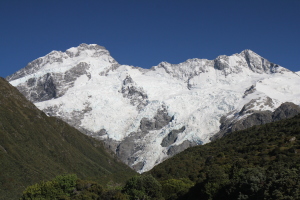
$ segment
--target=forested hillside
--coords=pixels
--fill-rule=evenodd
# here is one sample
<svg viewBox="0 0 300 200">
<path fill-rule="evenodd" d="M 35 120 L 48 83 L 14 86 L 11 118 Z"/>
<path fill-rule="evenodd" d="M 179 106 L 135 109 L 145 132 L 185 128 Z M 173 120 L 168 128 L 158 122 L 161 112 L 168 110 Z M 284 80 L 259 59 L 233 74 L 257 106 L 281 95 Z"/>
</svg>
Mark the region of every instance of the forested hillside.
<svg viewBox="0 0 300 200">
<path fill-rule="evenodd" d="M 96 181 L 105 185 L 109 182 L 111 184 L 124 183 L 125 180 L 136 174 L 133 170 L 118 160 L 109 152 L 104 148 L 102 143 L 83 134 L 63 121 L 53 117 L 49 117 L 39 110 L 31 103 L 15 88 L 1 78 L 0 81 L 0 176 L 0 199 L 16 199 L 20 197 L 23 190 L 28 186 L 44 180 L 49 180 L 58 175 L 69 173 L 76 173 L 77 177 Z"/>
<path fill-rule="evenodd" d="M 208 144 L 201 146 L 192 147 L 160 164 L 150 171 L 149 173 L 163 183 L 171 180 L 174 182 L 169 184 L 168 199 L 300 199 L 300 114 L 294 118 L 280 121 L 260 126 L 256 126 L 242 131 L 235 132 Z M 185 183 L 181 180 L 187 180 L 192 181 L 195 185 L 188 190 L 177 192 L 174 188 L 180 184 Z"/>
</svg>

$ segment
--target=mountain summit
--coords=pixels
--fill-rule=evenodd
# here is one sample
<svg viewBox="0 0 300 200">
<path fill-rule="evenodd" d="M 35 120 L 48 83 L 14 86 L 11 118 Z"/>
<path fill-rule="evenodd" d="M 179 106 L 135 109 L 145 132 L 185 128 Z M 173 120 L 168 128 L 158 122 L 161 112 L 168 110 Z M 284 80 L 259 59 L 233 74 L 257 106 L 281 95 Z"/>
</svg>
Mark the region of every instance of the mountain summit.
<svg viewBox="0 0 300 200">
<path fill-rule="evenodd" d="M 47 55 L 31 62 L 24 68 L 6 79 L 47 115 L 59 117 L 82 132 L 86 134 L 105 141 L 106 145 L 114 151 L 127 164 L 139 172 L 150 170 L 154 166 L 169 157 L 191 146 L 209 142 L 211 137 L 220 131 L 220 126 L 223 121 L 230 120 L 237 121 L 244 118 L 257 111 L 275 111 L 283 102 L 291 102 L 300 105 L 300 93 L 299 89 L 300 81 L 299 75 L 269 61 L 250 50 L 245 50 L 240 53 L 229 56 L 222 55 L 213 60 L 193 58 L 178 64 L 163 62 L 149 69 L 142 68 L 119 64 L 103 46 L 82 44 L 80 46 L 71 48 L 65 52 L 53 51 Z"/>
</svg>

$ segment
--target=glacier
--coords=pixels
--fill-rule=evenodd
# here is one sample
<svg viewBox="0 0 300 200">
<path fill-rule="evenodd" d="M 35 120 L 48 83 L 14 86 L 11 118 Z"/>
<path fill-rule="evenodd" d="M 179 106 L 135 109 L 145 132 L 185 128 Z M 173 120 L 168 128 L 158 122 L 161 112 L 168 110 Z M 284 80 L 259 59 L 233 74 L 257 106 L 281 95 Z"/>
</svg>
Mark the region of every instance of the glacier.
<svg viewBox="0 0 300 200">
<path fill-rule="evenodd" d="M 82 44 L 77 47 L 72 47 L 64 52 L 54 51 L 29 63 L 26 67 L 5 78 L 39 108 L 50 116 L 59 117 L 85 134 L 104 141 L 106 145 L 120 157 L 122 161 L 141 173 L 149 170 L 169 157 L 189 147 L 210 142 L 210 138 L 220 130 L 220 119 L 224 117 L 231 118 L 235 117 L 244 118 L 248 115 L 236 116 L 243 109 L 258 111 L 273 111 L 285 102 L 291 102 L 300 106 L 300 75 L 276 64 L 272 63 L 249 49 L 230 56 L 222 55 L 213 60 L 193 58 L 178 64 L 163 62 L 149 69 L 120 64 L 112 57 L 107 49 L 95 44 Z"/>
</svg>

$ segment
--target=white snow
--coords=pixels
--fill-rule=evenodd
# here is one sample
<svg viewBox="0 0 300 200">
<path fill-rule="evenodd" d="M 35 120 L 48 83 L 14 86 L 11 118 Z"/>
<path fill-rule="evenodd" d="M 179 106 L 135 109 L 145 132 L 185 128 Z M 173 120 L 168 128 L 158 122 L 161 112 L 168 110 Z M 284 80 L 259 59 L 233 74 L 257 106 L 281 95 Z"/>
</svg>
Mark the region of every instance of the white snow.
<svg viewBox="0 0 300 200">
<path fill-rule="evenodd" d="M 145 145 L 144 151 L 136 152 L 137 158 L 136 163 L 143 162 L 145 167 L 139 172 L 150 170 L 153 166 L 166 158 L 167 148 L 160 145 L 164 137 L 171 131 L 186 126 L 185 131 L 179 135 L 175 145 L 180 145 L 184 140 L 208 142 L 210 137 L 219 130 L 220 118 L 232 111 L 238 111 L 252 99 L 257 99 L 257 106 L 253 109 L 268 110 L 273 110 L 275 107 L 259 106 L 267 97 L 271 98 L 277 107 L 282 103 L 288 101 L 300 105 L 300 71 L 298 74 L 286 71 L 279 73 L 261 73 L 260 68 L 257 74 L 249 68 L 245 59 L 243 53 L 230 56 L 219 56 L 229 67 L 222 71 L 214 68 L 213 62 L 205 59 L 191 59 L 176 65 L 164 62 L 145 72 L 131 66 L 123 65 L 113 70 L 109 70 L 114 60 L 106 50 L 100 50 L 106 53 L 96 57 L 94 50 L 80 51 L 80 56 L 69 58 L 66 53 L 58 52 L 52 53 L 56 59 L 59 55 L 63 58 L 63 62 L 46 63 L 42 69 L 34 73 L 11 82 L 13 86 L 26 85 L 27 80 L 32 77 L 40 77 L 47 73 L 63 73 L 81 62 L 86 62 L 89 66 L 90 78 L 84 74 L 75 80 L 74 87 L 68 89 L 62 97 L 37 103 L 37 107 L 42 110 L 54 106 L 58 107 L 57 116 L 64 118 L 71 118 L 73 113 L 89 108 L 91 110 L 85 113 L 80 122 L 80 127 L 95 132 L 106 129 L 108 138 L 121 141 L 132 132 L 137 132 L 142 118 L 152 119 L 158 110 L 165 106 L 169 115 L 175 119 L 162 129 L 149 132 L 145 137 L 136 142 Z M 130 104 L 130 100 L 123 97 L 120 92 L 123 81 L 129 74 L 135 83 L 144 90 L 148 97 L 149 104 L 140 111 L 134 106 Z M 243 98 L 245 91 L 253 85 L 257 88 L 255 92 Z M 71 48 L 66 50 L 74 54 L 78 53 L 78 48 Z M 99 73 L 106 72 L 105 76 Z"/>
</svg>

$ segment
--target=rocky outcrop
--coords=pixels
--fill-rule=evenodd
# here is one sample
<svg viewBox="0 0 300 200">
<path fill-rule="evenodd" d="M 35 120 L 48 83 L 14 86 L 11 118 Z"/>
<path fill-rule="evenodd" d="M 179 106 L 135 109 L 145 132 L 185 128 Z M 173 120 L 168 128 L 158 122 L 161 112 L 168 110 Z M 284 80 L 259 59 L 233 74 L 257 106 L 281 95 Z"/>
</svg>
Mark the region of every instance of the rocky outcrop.
<svg viewBox="0 0 300 200">
<path fill-rule="evenodd" d="M 248 95 L 254 93 L 256 90 L 255 86 L 253 85 L 245 91 L 243 97 L 244 98 Z"/>
<path fill-rule="evenodd" d="M 220 138 L 231 132 L 242 130 L 256 125 L 260 125 L 276 121 L 293 117 L 299 114 L 300 112 L 300 107 L 291 102 L 287 102 L 282 104 L 273 112 L 266 110 L 268 111 L 252 111 L 253 113 L 246 117 L 238 121 L 234 121 L 226 120 L 226 117 L 222 117 L 220 121 L 221 125 L 220 127 L 220 131 L 211 138 L 211 140 L 216 140 L 214 139 Z M 244 113 L 245 111 L 244 106 L 240 113 Z"/>
<path fill-rule="evenodd" d="M 173 130 L 165 137 L 161 143 L 162 148 L 163 147 L 167 147 L 176 142 L 177 138 L 179 133 L 182 133 L 185 129 L 184 125 L 183 127 L 177 130 Z"/>
<path fill-rule="evenodd" d="M 221 73 L 224 74 L 226 76 L 227 76 L 232 73 L 239 73 L 243 71 L 242 67 L 240 67 L 246 64 L 241 61 L 240 61 L 239 65 L 235 66 L 231 66 L 229 60 L 230 57 L 228 56 L 223 55 L 218 57 L 214 60 L 214 68 L 223 72 Z"/>
<path fill-rule="evenodd" d="M 117 147 L 116 152 L 118 157 L 126 164 L 132 167 L 133 167 L 132 164 L 136 161 L 137 157 L 133 155 L 138 151 L 143 150 L 144 146 L 143 144 L 140 144 L 135 141 L 142 139 L 143 135 L 142 133 L 135 133 L 133 132 L 120 143 Z"/>
<path fill-rule="evenodd" d="M 40 77 L 33 77 L 28 79 L 25 84 L 21 84 L 15 87 L 28 99 L 33 102 L 40 102 L 45 101 L 63 96 L 68 89 L 74 86 L 74 83 L 77 78 L 85 74 L 89 78 L 91 78 L 91 74 L 88 72 L 89 66 L 87 63 L 81 62 L 80 63 L 68 70 L 62 74 L 58 73 L 47 73 Z"/>
<path fill-rule="evenodd" d="M 231 128 L 229 128 L 228 127 L 227 132 L 229 131 L 231 132 L 241 130 L 252 127 L 252 126 L 256 125 L 260 125 L 272 122 L 272 112 L 270 111 L 257 111 L 252 114 L 244 119 L 232 125 L 231 124 Z"/>
<path fill-rule="evenodd" d="M 188 89 L 190 87 L 189 83 L 188 83 L 190 79 L 194 77 L 199 75 L 199 74 L 207 72 L 209 68 L 212 68 L 214 64 L 214 61 L 205 59 L 199 59 L 195 58 L 193 59 L 189 59 L 186 61 L 182 63 L 178 64 L 171 64 L 167 62 L 162 62 L 158 65 L 150 69 L 155 70 L 161 68 L 165 70 L 165 72 L 175 78 L 183 80 L 187 85 Z"/>
<path fill-rule="evenodd" d="M 158 110 L 156 114 L 153 118 L 154 119 L 143 118 L 140 122 L 139 132 L 133 132 L 122 141 L 119 144 L 116 149 L 116 152 L 118 156 L 122 161 L 138 171 L 138 170 L 142 169 L 143 165 L 144 164 L 140 163 L 133 165 L 138 158 L 136 154 L 135 153 L 139 151 L 143 151 L 145 147 L 145 143 L 141 142 L 144 138 L 150 131 L 159 130 L 166 126 L 170 122 L 172 121 L 173 117 L 169 116 L 166 108 L 162 106 L 162 109 Z M 174 130 L 173 134 L 177 134 L 184 131 L 185 127 L 182 128 L 178 130 Z"/>
<path fill-rule="evenodd" d="M 283 104 L 274 111 L 272 115 L 272 120 L 275 121 L 281 120 L 284 119 L 291 118 L 300 113 L 300 107 L 296 105 L 295 104 L 290 102 L 287 102 Z"/>
<path fill-rule="evenodd" d="M 90 57 L 99 57 L 103 55 L 109 55 L 109 53 L 105 48 L 105 47 L 98 45 L 92 45 L 84 44 L 80 44 L 77 48 L 73 48 L 69 49 L 65 52 L 57 51 L 53 51 L 48 54 L 45 56 L 37 59 L 29 63 L 26 67 L 7 77 L 6 76 L 6 80 L 11 81 L 30 75 L 35 73 L 47 65 L 54 64 L 58 65 L 62 64 L 65 60 L 71 58 L 78 57 L 83 53 L 86 51 L 93 51 L 93 53 Z M 113 63 L 117 64 L 116 60 Z M 79 68 L 81 64 L 79 62 Z M 78 65 L 77 68 L 78 70 Z M 83 69 L 85 68 L 84 66 Z"/>
<path fill-rule="evenodd" d="M 51 74 L 47 73 L 43 78 L 43 81 L 40 81 L 37 86 L 38 86 L 38 90 L 40 95 L 39 96 L 40 101 L 43 101 L 48 100 L 54 98 L 56 98 L 56 85 L 55 85 L 52 77 Z"/>
<path fill-rule="evenodd" d="M 140 130 L 145 133 L 146 133 L 152 130 L 159 130 L 165 126 L 170 122 L 172 121 L 173 117 L 169 116 L 167 111 L 165 107 L 163 107 L 163 109 L 157 111 L 157 113 L 154 117 L 153 119 L 143 118 L 142 119 L 140 122 Z"/>
<path fill-rule="evenodd" d="M 137 86 L 136 84 L 130 76 L 127 76 L 123 81 L 123 83 L 122 88 L 120 92 L 122 93 L 124 98 L 126 98 L 130 99 L 130 101 L 131 105 L 136 106 L 137 106 L 137 109 L 140 110 L 148 104 L 148 97 L 147 95 L 142 88 Z"/>
<path fill-rule="evenodd" d="M 289 70 L 281 68 L 279 65 L 269 62 L 268 60 L 260 56 L 254 52 L 248 49 L 243 51 L 242 51 L 240 55 L 242 55 L 245 59 L 247 63 L 248 68 L 252 71 L 256 73 L 275 73 L 279 71 L 289 71 Z"/>
<path fill-rule="evenodd" d="M 167 152 L 167 154 L 170 158 L 171 157 L 181 152 L 190 147 L 198 145 L 196 142 L 192 142 L 187 140 L 181 143 L 182 144 L 170 146 Z"/>
</svg>

